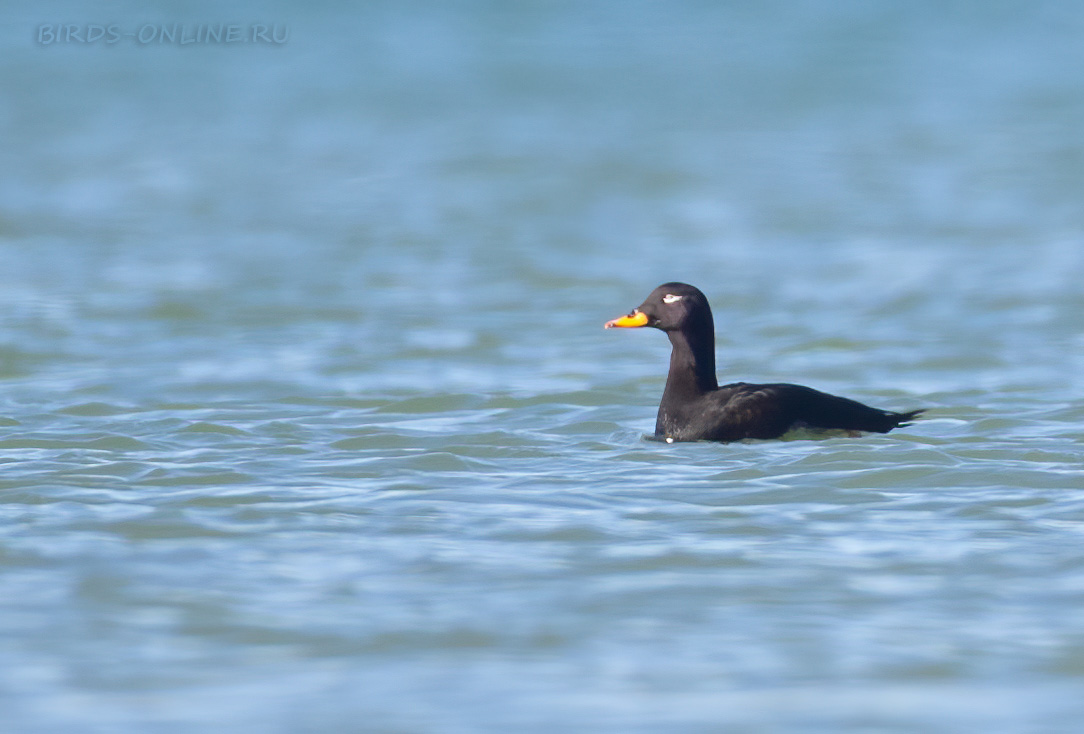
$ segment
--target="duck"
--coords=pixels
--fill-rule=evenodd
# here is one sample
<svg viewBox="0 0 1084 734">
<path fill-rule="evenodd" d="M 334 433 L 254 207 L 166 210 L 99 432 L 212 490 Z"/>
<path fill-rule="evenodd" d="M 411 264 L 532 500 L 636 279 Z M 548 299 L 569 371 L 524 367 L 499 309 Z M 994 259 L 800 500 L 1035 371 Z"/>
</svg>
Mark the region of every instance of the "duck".
<svg viewBox="0 0 1084 734">
<path fill-rule="evenodd" d="M 896 412 L 872 407 L 851 399 L 826 393 L 807 386 L 787 383 L 756 384 L 741 382 L 719 385 L 716 374 L 714 320 L 708 300 L 698 288 L 682 282 L 668 282 L 654 289 L 644 302 L 628 314 L 606 322 L 604 328 L 654 328 L 665 332 L 672 346 L 669 370 L 656 420 L 655 438 L 669 442 L 707 441 L 724 442 L 777 439 L 796 431 L 815 435 L 841 435 L 858 436 L 864 433 L 886 433 L 896 428 L 912 425 L 911 421 L 923 413 L 924 409 Z"/>
</svg>

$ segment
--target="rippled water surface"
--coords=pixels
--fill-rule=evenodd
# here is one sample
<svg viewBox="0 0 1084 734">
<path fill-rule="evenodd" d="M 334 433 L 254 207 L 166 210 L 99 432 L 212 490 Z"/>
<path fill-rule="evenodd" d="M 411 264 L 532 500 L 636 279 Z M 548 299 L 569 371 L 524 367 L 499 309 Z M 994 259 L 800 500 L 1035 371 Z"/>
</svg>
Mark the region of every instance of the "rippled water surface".
<svg viewBox="0 0 1084 734">
<path fill-rule="evenodd" d="M 1006 3 L 878 9 L 863 3 L 721 4 L 372 4 L 350 12 L 327 6 L 240 6 L 231 22 L 282 22 L 291 33 L 284 45 L 35 44 L 38 23 L 216 22 L 217 5 L 113 6 L 99 18 L 78 4 L 1 12 L 0 68 L 9 83 L 0 102 L 0 713 L 9 732 L 832 732 L 1077 732 L 1084 715 L 1084 227 L 1082 10 Z M 923 421 L 885 436 L 724 444 L 650 442 L 669 346 L 657 331 L 602 331 L 667 279 L 696 283 L 714 304 L 721 380 L 796 381 L 894 410 L 927 408 Z"/>
</svg>

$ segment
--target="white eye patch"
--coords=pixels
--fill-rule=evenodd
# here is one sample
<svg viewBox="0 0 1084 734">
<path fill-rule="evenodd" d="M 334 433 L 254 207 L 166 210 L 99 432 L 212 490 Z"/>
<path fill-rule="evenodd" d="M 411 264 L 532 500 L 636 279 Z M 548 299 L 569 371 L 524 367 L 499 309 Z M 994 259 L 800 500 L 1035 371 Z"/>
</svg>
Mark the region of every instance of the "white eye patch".
<svg viewBox="0 0 1084 734">
<path fill-rule="evenodd" d="M 669 294 L 663 295 L 662 301 L 666 304 L 670 304 L 680 300 L 684 297 L 680 295 Z"/>
</svg>

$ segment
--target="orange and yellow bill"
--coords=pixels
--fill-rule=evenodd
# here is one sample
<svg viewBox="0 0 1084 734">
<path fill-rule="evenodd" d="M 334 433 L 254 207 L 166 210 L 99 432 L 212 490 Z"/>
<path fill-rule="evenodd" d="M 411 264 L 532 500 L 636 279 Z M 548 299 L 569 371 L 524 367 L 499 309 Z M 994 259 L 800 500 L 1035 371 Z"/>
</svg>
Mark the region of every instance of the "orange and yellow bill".
<svg viewBox="0 0 1084 734">
<path fill-rule="evenodd" d="M 603 327 L 607 329 L 616 327 L 621 328 L 634 328 L 646 326 L 648 322 L 648 316 L 637 310 L 629 314 L 607 322 Z"/>
</svg>

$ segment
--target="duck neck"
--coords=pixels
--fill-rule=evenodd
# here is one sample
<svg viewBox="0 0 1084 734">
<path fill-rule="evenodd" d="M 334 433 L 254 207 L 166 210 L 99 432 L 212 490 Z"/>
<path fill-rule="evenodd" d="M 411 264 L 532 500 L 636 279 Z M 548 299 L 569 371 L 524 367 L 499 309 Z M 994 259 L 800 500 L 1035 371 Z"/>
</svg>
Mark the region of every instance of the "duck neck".
<svg viewBox="0 0 1084 734">
<path fill-rule="evenodd" d="M 672 346 L 672 351 L 668 376 L 663 398 L 664 403 L 694 398 L 716 389 L 718 385 L 715 369 L 714 338 L 714 329 L 709 317 L 707 323 L 701 323 L 694 328 L 667 332 Z"/>
</svg>

